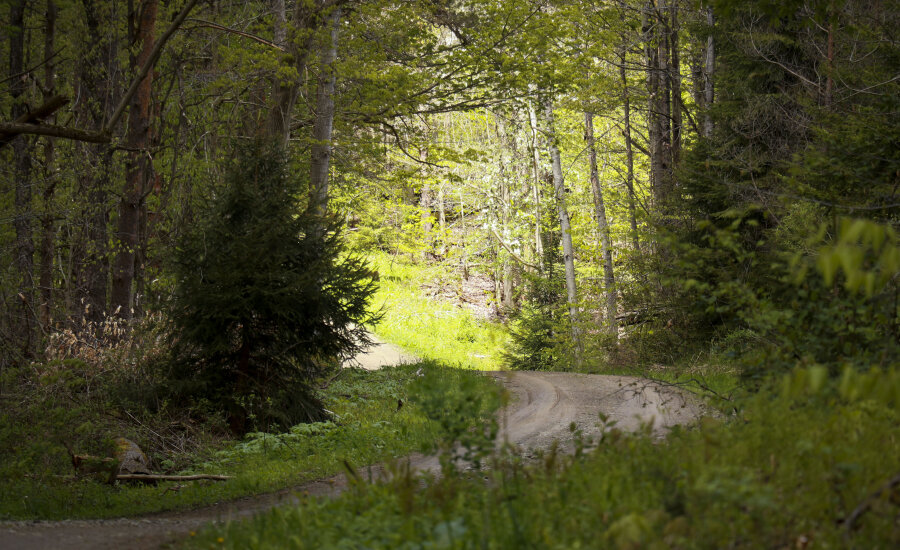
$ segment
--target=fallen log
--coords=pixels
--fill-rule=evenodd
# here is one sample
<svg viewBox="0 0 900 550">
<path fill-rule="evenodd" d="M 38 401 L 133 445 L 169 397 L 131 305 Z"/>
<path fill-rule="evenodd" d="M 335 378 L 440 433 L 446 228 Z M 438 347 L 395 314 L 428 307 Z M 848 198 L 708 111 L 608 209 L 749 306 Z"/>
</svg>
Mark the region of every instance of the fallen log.
<svg viewBox="0 0 900 550">
<path fill-rule="evenodd" d="M 192 475 L 168 475 L 146 474 L 120 474 L 115 477 L 116 480 L 123 481 L 183 481 L 206 480 L 225 481 L 230 479 L 234 476 L 204 474 Z"/>
</svg>

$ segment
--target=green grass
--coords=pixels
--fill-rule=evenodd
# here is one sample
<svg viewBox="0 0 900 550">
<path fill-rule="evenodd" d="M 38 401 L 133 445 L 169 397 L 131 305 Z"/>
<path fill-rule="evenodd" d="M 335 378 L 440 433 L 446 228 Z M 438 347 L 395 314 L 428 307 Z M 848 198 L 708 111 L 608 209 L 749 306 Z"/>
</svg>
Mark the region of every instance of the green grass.
<svg viewBox="0 0 900 550">
<path fill-rule="evenodd" d="M 16 412 L 0 412 L 0 448 L 5 458 L 0 473 L 0 519 L 32 519 L 95 518 L 133 515 L 165 510 L 185 509 L 204 504 L 275 490 L 340 472 L 344 459 L 358 467 L 434 447 L 435 442 L 447 437 L 447 425 L 425 413 L 435 407 L 428 401 L 433 398 L 443 404 L 454 396 L 471 395 L 478 398 L 471 407 L 457 410 L 456 417 L 465 427 L 483 424 L 499 406 L 498 390 L 494 381 L 475 373 L 424 363 L 371 372 L 354 369 L 344 370 L 324 393 L 327 408 L 336 414 L 335 422 L 298 426 L 286 434 L 250 434 L 242 441 L 230 443 L 216 451 L 209 450 L 183 473 L 213 473 L 234 475 L 234 479 L 224 482 L 193 482 L 174 492 L 174 483 L 162 483 L 157 486 L 120 485 L 112 487 L 90 479 L 73 479 L 64 450 L 58 445 L 46 445 L 44 457 L 26 456 L 30 440 L 40 435 L 15 420 Z M 423 387 L 442 388 L 440 393 L 419 390 Z M 398 398 L 406 403 L 398 412 Z M 420 367 L 425 374 L 420 377 L 415 374 Z M 449 411 L 455 408 L 439 406 Z"/>
<path fill-rule="evenodd" d="M 376 252 L 370 258 L 373 267 L 380 274 L 380 287 L 373 300 L 375 307 L 384 307 L 384 317 L 374 330 L 384 340 L 398 345 L 424 358 L 438 361 L 446 365 L 485 370 L 496 370 L 502 367 L 502 353 L 508 340 L 508 333 L 503 324 L 476 319 L 470 312 L 451 304 L 427 297 L 421 285 L 438 280 L 446 282 L 448 278 L 447 268 L 439 265 L 409 264 L 404 258 Z"/>
<path fill-rule="evenodd" d="M 488 472 L 450 475 L 419 490 L 416 480 L 403 476 L 389 484 L 360 486 L 336 499 L 308 499 L 298 506 L 275 509 L 252 520 L 210 527 L 186 544 L 188 548 L 264 549 L 345 548 L 451 548 L 455 549 L 568 548 L 654 549 L 681 548 L 896 548 L 900 541 L 897 492 L 884 491 L 879 498 L 869 498 L 897 474 L 900 451 L 900 375 L 875 375 L 846 389 L 843 383 L 831 383 L 817 393 L 793 390 L 780 397 L 773 391 L 761 393 L 738 403 L 739 415 L 726 419 L 707 418 L 696 429 L 675 429 L 664 446 L 644 435 L 607 434 L 596 451 L 567 458 L 549 452 L 539 464 L 524 464 L 513 456 L 499 456 Z M 862 502 L 872 504 L 849 529 L 845 521 Z M 801 386 L 822 386 L 822 376 L 800 376 Z"/>
</svg>

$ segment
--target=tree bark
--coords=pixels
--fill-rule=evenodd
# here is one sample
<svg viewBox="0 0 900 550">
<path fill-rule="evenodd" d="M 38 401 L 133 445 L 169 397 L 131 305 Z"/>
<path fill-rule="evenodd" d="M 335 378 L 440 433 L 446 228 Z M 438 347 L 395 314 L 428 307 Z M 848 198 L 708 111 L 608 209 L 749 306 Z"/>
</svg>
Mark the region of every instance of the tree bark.
<svg viewBox="0 0 900 550">
<path fill-rule="evenodd" d="M 35 332 L 34 297 L 34 250 L 32 221 L 33 215 L 31 169 L 31 144 L 25 136 L 19 136 L 12 141 L 14 160 L 15 191 L 14 195 L 15 265 L 20 274 L 19 289 L 18 320 L 13 323 L 18 329 L 19 348 L 24 358 L 29 359 L 33 357 Z M 10 7 L 9 59 L 10 75 L 22 74 L 25 63 L 25 17 L 26 0 L 16 0 Z M 17 118 L 28 112 L 25 96 L 26 80 L 14 77 L 10 86 L 10 94 L 12 105 L 12 117 Z"/>
<path fill-rule="evenodd" d="M 615 282 L 611 240 L 605 205 L 599 178 L 593 123 L 593 114 L 585 111 L 585 137 L 587 144 L 590 169 L 590 181 L 593 194 L 595 211 L 595 218 L 600 236 L 601 252 L 604 268 L 604 281 L 606 296 L 606 320 L 608 332 L 613 335 L 617 334 L 616 320 L 617 306 L 617 294 Z"/>
<path fill-rule="evenodd" d="M 537 116 L 534 107 L 529 105 L 529 122 L 531 133 L 530 145 L 533 177 L 532 182 L 532 189 L 533 213 L 535 221 L 534 236 L 535 264 L 539 266 L 542 272 L 544 269 L 544 255 L 542 229 L 542 215 L 540 186 L 541 180 L 539 167 L 540 163 L 539 154 L 539 146 Z"/>
<path fill-rule="evenodd" d="M 624 47 L 620 57 L 620 76 L 622 83 L 623 114 L 624 120 L 623 136 L 625 144 L 626 160 L 626 177 L 625 182 L 628 193 L 628 201 L 629 219 L 634 249 L 640 251 L 640 245 L 636 217 L 636 201 L 634 189 L 634 156 L 632 144 L 631 129 L 631 117 L 630 94 L 625 67 L 625 52 Z"/>
<path fill-rule="evenodd" d="M 433 250 L 432 227 L 432 204 L 433 200 L 431 186 L 427 182 L 422 185 L 420 193 L 419 208 L 420 206 L 420 217 L 422 225 L 424 250 L 422 252 L 422 258 L 424 261 Z"/>
<path fill-rule="evenodd" d="M 548 101 L 545 105 L 546 131 L 551 162 L 552 176 L 560 227 L 567 296 L 567 302 L 571 325 L 571 335 L 575 351 L 575 358 L 576 364 L 580 364 L 581 356 L 581 346 L 578 325 L 578 312 L 576 278 L 574 258 L 574 250 L 571 232 L 571 226 L 567 207 L 566 192 L 557 135 L 555 129 L 555 121 L 552 102 Z"/>
<path fill-rule="evenodd" d="M 152 72 L 147 72 L 130 101 L 126 144 L 129 149 L 126 162 L 126 179 L 118 209 L 117 229 L 114 236 L 117 249 L 114 266 L 110 299 L 114 314 L 123 319 L 131 319 L 134 312 L 134 288 L 135 260 L 139 243 L 139 233 L 145 195 L 152 173 L 150 154 Z M 138 5 L 137 24 L 132 41 L 133 48 L 140 45 L 140 52 L 132 58 L 132 69 L 136 74 L 147 63 L 154 48 L 155 30 L 158 8 L 158 0 L 144 0 Z"/>
<path fill-rule="evenodd" d="M 57 180 L 53 170 L 55 152 L 53 139 L 46 139 L 44 146 L 44 170 L 45 184 L 42 195 L 43 203 L 43 211 L 41 219 L 41 233 L 39 257 L 40 261 L 39 281 L 40 295 L 40 305 L 39 309 L 40 321 L 46 333 L 52 322 L 53 282 L 53 261 L 56 233 L 52 202 Z M 45 59 L 49 59 L 54 49 L 57 9 L 53 0 L 48 0 L 45 17 L 46 22 L 44 52 Z M 45 67 L 44 88 L 45 97 L 48 101 L 54 97 L 55 87 L 55 67 L 49 63 Z"/>
<path fill-rule="evenodd" d="M 662 143 L 659 106 L 660 86 L 658 55 L 655 20 L 651 15 L 655 14 L 655 0 L 648 0 L 641 12 L 645 63 L 647 74 L 647 89 L 648 93 L 647 108 L 648 145 L 650 168 L 649 178 L 651 191 L 657 204 L 660 192 L 663 168 L 662 161 Z"/>
<path fill-rule="evenodd" d="M 707 7 L 707 14 L 708 33 L 703 72 L 704 88 L 704 113 L 702 129 L 704 138 L 711 138 L 714 127 L 713 122 L 709 110 L 713 105 L 715 96 L 714 89 L 715 61 L 715 46 L 713 32 L 715 22 L 712 7 Z"/>
<path fill-rule="evenodd" d="M 308 61 L 315 37 L 315 32 L 321 23 L 320 14 L 322 0 L 316 0 L 315 4 L 307 1 L 296 1 L 293 17 L 293 37 L 287 32 L 284 5 L 284 0 L 275 0 L 275 34 L 276 42 L 285 47 L 289 54 L 283 60 L 293 64 L 296 74 L 296 79 L 287 81 L 276 75 L 273 106 L 269 111 L 264 130 L 266 134 L 285 148 L 290 140 L 292 114 L 298 98 L 305 84 Z M 284 43 L 279 43 L 280 38 Z"/>
<path fill-rule="evenodd" d="M 683 124 L 682 115 L 681 89 L 682 85 L 679 45 L 678 10 L 678 0 L 670 0 L 670 23 L 669 34 L 671 65 L 670 70 L 672 89 L 671 97 L 672 127 L 672 162 L 673 168 L 677 167 L 680 160 Z"/>
<path fill-rule="evenodd" d="M 657 96 L 656 108 L 658 113 L 659 135 L 661 147 L 659 151 L 660 174 L 658 190 L 658 205 L 665 205 L 671 192 L 672 182 L 672 110 L 672 77 L 669 64 L 670 56 L 669 39 L 670 33 L 666 3 L 673 0 L 658 0 L 658 4 L 654 12 L 656 33 L 656 43 L 659 51 L 656 56 L 657 66 L 657 71 L 660 81 L 659 92 Z"/>
<path fill-rule="evenodd" d="M 337 54 L 339 28 L 341 19 L 341 9 L 334 7 L 328 17 L 330 29 L 330 43 L 322 50 L 320 72 L 317 90 L 317 106 L 312 137 L 310 191 L 309 210 L 320 217 L 327 213 L 329 194 L 329 172 L 333 146 L 332 137 L 335 108 L 334 99 L 336 78 L 335 65 Z"/>
</svg>

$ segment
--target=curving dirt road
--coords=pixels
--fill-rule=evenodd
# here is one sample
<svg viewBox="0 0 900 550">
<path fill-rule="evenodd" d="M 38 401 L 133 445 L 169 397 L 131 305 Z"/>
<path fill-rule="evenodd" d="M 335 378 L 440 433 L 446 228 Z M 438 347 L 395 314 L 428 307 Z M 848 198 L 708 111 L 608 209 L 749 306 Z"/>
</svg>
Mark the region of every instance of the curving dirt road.
<svg viewBox="0 0 900 550">
<path fill-rule="evenodd" d="M 501 412 L 501 439 L 521 447 L 526 454 L 530 449 L 546 448 L 556 440 L 564 447 L 571 444 L 570 424 L 574 423 L 586 435 L 598 435 L 601 430 L 598 415 L 602 412 L 622 430 L 635 430 L 645 423 L 652 422 L 654 432 L 660 436 L 673 425 L 691 422 L 699 416 L 701 409 L 696 401 L 674 390 L 658 386 L 648 381 L 629 377 L 540 372 L 487 373 L 500 380 L 512 394 L 511 404 Z M 243 517 L 311 495 L 321 496 L 339 494 L 346 485 L 345 477 L 337 476 L 331 479 L 313 482 L 278 492 L 183 512 L 162 513 L 138 518 L 106 520 L 78 520 L 55 522 L 0 522 L 0 548 L 11 550 L 61 549 L 66 550 L 128 548 L 132 550 L 154 549 L 176 540 L 212 521 L 226 521 Z M 438 471 L 437 458 L 412 454 L 409 464 L 418 471 Z M 385 353 L 392 354 L 397 350 L 392 348 Z M 372 468 L 377 477 L 380 468 Z"/>
</svg>

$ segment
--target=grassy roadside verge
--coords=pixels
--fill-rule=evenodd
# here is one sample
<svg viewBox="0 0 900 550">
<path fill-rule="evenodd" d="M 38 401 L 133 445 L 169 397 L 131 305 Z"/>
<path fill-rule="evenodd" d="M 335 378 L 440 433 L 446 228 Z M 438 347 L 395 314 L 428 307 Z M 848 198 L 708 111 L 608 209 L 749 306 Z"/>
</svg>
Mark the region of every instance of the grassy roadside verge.
<svg viewBox="0 0 900 550">
<path fill-rule="evenodd" d="M 663 446 L 645 436 L 610 433 L 595 452 L 570 458 L 548 454 L 540 464 L 525 464 L 510 456 L 497 457 L 491 470 L 473 474 L 459 473 L 432 482 L 420 491 L 411 480 L 402 478 L 385 485 L 365 485 L 336 499 L 308 500 L 295 507 L 279 508 L 249 521 L 211 527 L 186 543 L 187 548 L 261 549 L 340 548 L 605 548 L 629 550 L 640 548 L 895 548 L 900 541 L 895 493 L 882 489 L 898 474 L 896 461 L 884 458 L 900 456 L 900 376 L 895 372 L 866 375 L 855 382 L 824 382 L 818 374 L 799 374 L 785 383 L 786 393 L 774 388 L 741 401 L 736 418 L 706 419 L 694 430 L 675 429 Z"/>
<path fill-rule="evenodd" d="M 155 486 L 109 486 L 90 479 L 74 479 L 64 449 L 58 444 L 40 446 L 44 453 L 41 457 L 28 456 L 29 445 L 47 433 L 35 433 L 32 426 L 22 425 L 22 411 L 0 411 L 0 450 L 5 458 L 0 477 L 0 519 L 46 519 L 115 517 L 189 508 L 224 500 L 271 491 L 334 474 L 341 470 L 343 459 L 359 467 L 430 447 L 444 435 L 443 423 L 424 414 L 424 398 L 451 399 L 464 395 L 476 395 L 475 406 L 460 410 L 460 421 L 469 425 L 482 424 L 500 404 L 494 382 L 475 373 L 424 363 L 371 372 L 354 369 L 343 370 L 323 393 L 328 409 L 335 413 L 335 421 L 299 426 L 284 434 L 250 434 L 243 440 L 212 444 L 191 457 L 191 464 L 180 473 L 223 473 L 236 476 L 228 482 L 195 482 L 178 489 L 175 483 L 161 483 Z M 419 391 L 422 385 L 446 389 L 441 395 Z M 404 406 L 398 411 L 398 399 L 404 400 Z M 421 366 L 424 376 L 416 374 Z M 51 425 L 40 425 L 46 431 Z"/>
</svg>

